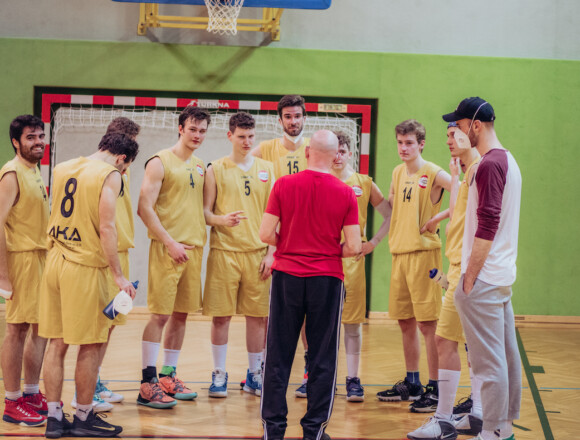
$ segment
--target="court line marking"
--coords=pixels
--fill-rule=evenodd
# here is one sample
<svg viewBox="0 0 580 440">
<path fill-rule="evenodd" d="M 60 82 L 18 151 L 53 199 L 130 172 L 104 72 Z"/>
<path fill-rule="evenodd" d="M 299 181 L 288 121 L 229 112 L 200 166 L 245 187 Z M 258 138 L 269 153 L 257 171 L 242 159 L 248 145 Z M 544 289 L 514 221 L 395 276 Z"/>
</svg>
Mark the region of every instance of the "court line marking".
<svg viewBox="0 0 580 440">
<path fill-rule="evenodd" d="M 553 434 L 549 422 L 534 376 L 534 372 L 544 372 L 543 367 L 539 367 L 530 365 L 519 330 L 516 327 L 516 336 L 521 359 L 529 386 L 536 408 L 538 415 L 544 434 L 546 440 L 554 440 Z"/>
</svg>

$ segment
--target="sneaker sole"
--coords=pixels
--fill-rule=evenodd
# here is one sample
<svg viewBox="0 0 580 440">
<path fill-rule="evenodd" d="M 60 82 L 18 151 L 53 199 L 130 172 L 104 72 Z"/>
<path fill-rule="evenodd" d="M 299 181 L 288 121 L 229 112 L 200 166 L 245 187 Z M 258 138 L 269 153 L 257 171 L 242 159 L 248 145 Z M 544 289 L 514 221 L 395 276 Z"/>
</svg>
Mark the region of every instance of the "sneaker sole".
<svg viewBox="0 0 580 440">
<path fill-rule="evenodd" d="M 105 397 L 101 396 L 101 397 L 105 402 L 110 403 L 120 403 L 124 400 L 124 396 L 118 395 L 120 397 Z"/>
<path fill-rule="evenodd" d="M 46 419 L 41 420 L 43 421 L 34 422 L 32 421 L 28 422 L 24 421 L 15 419 L 7 415 L 3 415 L 3 421 L 10 423 L 17 424 L 21 426 L 26 426 L 31 427 L 42 426 L 46 424 Z"/>
<path fill-rule="evenodd" d="M 437 408 L 437 406 L 432 407 L 418 408 L 417 408 L 410 406 L 409 408 L 410 412 L 415 413 L 431 413 L 436 412 Z"/>
<path fill-rule="evenodd" d="M 209 391 L 211 392 L 208 393 L 209 397 L 216 398 L 227 398 L 227 391 L 213 392 Z"/>
<path fill-rule="evenodd" d="M 198 394 L 195 392 L 191 393 L 184 394 L 186 393 L 184 393 L 168 394 L 172 397 L 178 400 L 183 400 L 187 401 L 194 400 L 197 398 Z"/>
<path fill-rule="evenodd" d="M 250 387 L 246 385 L 244 385 L 242 389 L 246 392 L 257 396 L 260 397 L 261 395 L 261 390 L 257 390 Z"/>
<path fill-rule="evenodd" d="M 377 396 L 377 398 L 381 401 L 393 402 L 406 401 L 414 401 L 419 400 L 421 396 L 411 396 L 406 400 L 402 400 L 400 396 L 386 397 L 381 396 Z"/>
<path fill-rule="evenodd" d="M 295 395 L 296 397 L 301 398 L 307 398 L 307 393 L 297 392 L 296 390 Z"/>
<path fill-rule="evenodd" d="M 120 430 L 106 431 L 96 430 L 92 430 L 81 428 L 73 428 L 70 432 L 71 435 L 77 437 L 117 437 L 122 431 L 122 427 Z"/>
<path fill-rule="evenodd" d="M 139 396 L 137 400 L 137 404 L 157 409 L 168 409 L 174 407 L 177 403 L 177 401 L 174 401 L 166 403 L 149 401 L 145 399 L 141 398 L 141 396 Z"/>
<path fill-rule="evenodd" d="M 352 402 L 363 402 L 364 400 L 364 395 L 362 396 L 347 396 L 346 399 L 347 401 Z"/>
</svg>

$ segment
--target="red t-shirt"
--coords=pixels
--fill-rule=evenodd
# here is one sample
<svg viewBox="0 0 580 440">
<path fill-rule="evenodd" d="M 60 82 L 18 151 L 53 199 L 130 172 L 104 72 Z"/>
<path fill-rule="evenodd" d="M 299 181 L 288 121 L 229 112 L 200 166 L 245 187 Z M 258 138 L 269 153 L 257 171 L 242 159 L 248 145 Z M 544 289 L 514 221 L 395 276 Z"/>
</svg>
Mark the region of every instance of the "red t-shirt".
<svg viewBox="0 0 580 440">
<path fill-rule="evenodd" d="M 341 233 L 343 226 L 358 225 L 358 208 L 354 191 L 347 185 L 331 174 L 306 170 L 302 172 L 282 177 L 276 181 L 271 193 L 266 212 L 280 218 L 280 228 L 277 249 L 274 255 L 275 259 L 272 268 L 298 277 L 319 276 L 332 276 L 344 280 L 341 252 Z"/>
</svg>

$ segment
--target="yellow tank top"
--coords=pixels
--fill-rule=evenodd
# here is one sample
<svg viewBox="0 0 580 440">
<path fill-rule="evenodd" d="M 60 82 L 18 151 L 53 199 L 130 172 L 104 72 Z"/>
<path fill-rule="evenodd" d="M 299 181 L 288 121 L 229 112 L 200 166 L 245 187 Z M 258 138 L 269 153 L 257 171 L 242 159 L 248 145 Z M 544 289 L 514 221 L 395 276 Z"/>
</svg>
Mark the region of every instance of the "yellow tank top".
<svg viewBox="0 0 580 440">
<path fill-rule="evenodd" d="M 355 194 L 358 206 L 360 230 L 362 242 L 367 241 L 365 234 L 365 230 L 367 218 L 367 210 L 370 198 L 372 185 L 372 178 L 367 175 L 357 173 L 353 173 L 345 182 L 347 185 L 351 186 Z"/>
<path fill-rule="evenodd" d="M 123 173 L 123 186 L 116 205 L 116 226 L 118 238 L 118 251 L 122 252 L 134 247 L 134 224 L 132 206 L 130 194 L 130 172 L 128 169 L 124 175 Z"/>
<path fill-rule="evenodd" d="M 164 168 L 164 177 L 158 198 L 155 206 L 155 210 L 164 228 L 174 240 L 180 243 L 196 246 L 204 246 L 206 239 L 206 226 L 203 211 L 203 190 L 205 171 L 205 167 L 202 160 L 192 155 L 188 161 L 184 162 L 171 151 L 167 149 L 161 151 L 151 158 L 159 156 Z M 157 239 L 152 235 L 149 231 L 149 239 Z"/>
<path fill-rule="evenodd" d="M 10 210 L 4 229 L 8 252 L 15 252 L 28 251 L 47 248 L 46 228 L 48 223 L 49 213 L 49 204 L 45 184 L 40 174 L 38 167 L 29 168 L 15 159 L 5 164 L 0 171 L 0 181 L 8 172 L 15 172 L 19 188 L 18 202 Z"/>
<path fill-rule="evenodd" d="M 450 222 L 446 244 L 446 254 L 451 264 L 461 264 L 462 252 L 462 246 L 466 211 L 468 196 L 469 184 L 467 181 L 467 177 L 472 167 L 480 161 L 477 159 L 472 162 L 467 169 L 463 180 L 460 185 L 455 206 L 453 213 L 453 217 Z"/>
<path fill-rule="evenodd" d="M 285 175 L 293 174 L 305 170 L 307 167 L 307 161 L 305 155 L 305 148 L 307 144 L 308 146 L 311 138 L 304 138 L 300 147 L 295 151 L 289 151 L 284 147 L 280 138 L 276 138 L 271 140 L 260 142 L 260 148 L 261 154 L 263 159 L 273 163 L 274 167 L 275 178 L 277 179 Z"/>
<path fill-rule="evenodd" d="M 393 206 L 389 236 L 389 243 L 391 254 L 397 254 L 425 250 L 438 249 L 442 247 L 438 232 L 434 233 L 426 232 L 420 235 L 420 228 L 441 209 L 442 196 L 436 204 L 432 204 L 430 196 L 434 180 L 441 167 L 427 161 L 414 175 L 408 177 L 405 164 L 401 164 L 394 169 L 392 177 L 394 192 Z"/>
<path fill-rule="evenodd" d="M 235 211 L 244 211 L 244 216 L 248 218 L 235 227 L 213 226 L 210 235 L 210 248 L 240 252 L 245 252 L 257 250 L 267 247 L 259 238 L 259 230 L 264 212 L 266 208 L 271 188 L 274 172 L 272 163 L 256 157 L 250 169 L 246 172 L 239 167 L 227 156 L 211 163 L 215 177 L 217 189 L 216 201 L 213 210 L 216 215 L 223 215 Z"/>
<path fill-rule="evenodd" d="M 108 263 L 101 246 L 100 237 L 99 204 L 103 185 L 106 178 L 117 169 L 101 160 L 93 160 L 83 157 L 57 164 L 53 172 L 53 187 L 51 213 L 48 228 L 48 233 L 53 245 L 59 249 L 67 260 L 83 265 L 93 267 L 107 267 Z"/>
</svg>

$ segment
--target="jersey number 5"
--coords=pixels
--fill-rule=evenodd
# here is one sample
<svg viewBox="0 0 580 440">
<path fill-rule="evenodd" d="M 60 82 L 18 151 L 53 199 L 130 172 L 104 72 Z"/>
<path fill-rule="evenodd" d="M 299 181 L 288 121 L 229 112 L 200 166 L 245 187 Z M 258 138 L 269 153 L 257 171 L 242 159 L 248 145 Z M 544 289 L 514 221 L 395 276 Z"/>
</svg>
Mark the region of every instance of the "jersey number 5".
<svg viewBox="0 0 580 440">
<path fill-rule="evenodd" d="M 66 182 L 64 189 L 65 195 L 62 200 L 60 210 L 63 217 L 67 218 L 71 216 L 73 212 L 74 208 L 74 200 L 73 196 L 77 189 L 77 181 L 75 178 L 71 178 Z M 68 204 L 68 209 L 66 208 Z"/>
<path fill-rule="evenodd" d="M 250 186 L 250 182 L 249 180 L 245 180 L 245 184 L 244 186 L 245 190 L 244 192 L 246 196 L 249 196 L 251 191 Z"/>
</svg>

